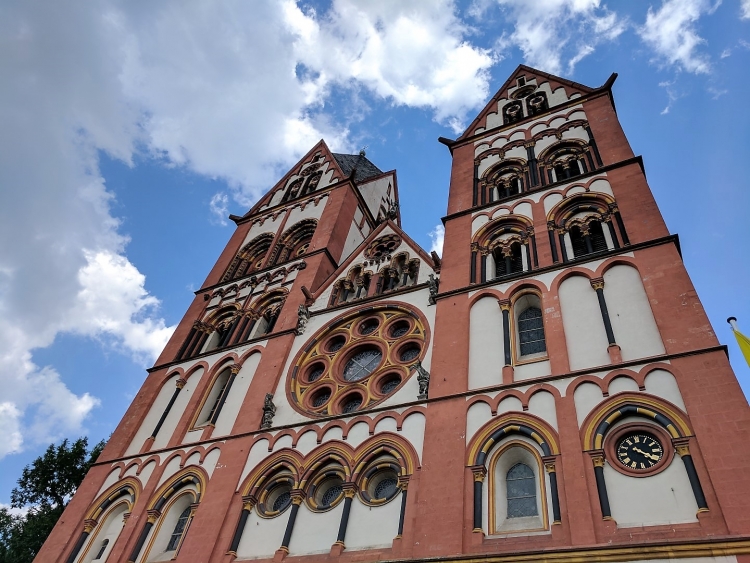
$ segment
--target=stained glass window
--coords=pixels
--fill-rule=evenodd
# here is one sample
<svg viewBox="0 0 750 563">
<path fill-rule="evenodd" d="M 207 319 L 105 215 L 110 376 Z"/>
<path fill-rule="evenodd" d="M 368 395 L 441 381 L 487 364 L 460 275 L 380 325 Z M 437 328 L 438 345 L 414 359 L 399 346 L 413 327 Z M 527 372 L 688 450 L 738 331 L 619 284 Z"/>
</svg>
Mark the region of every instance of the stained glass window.
<svg viewBox="0 0 750 563">
<path fill-rule="evenodd" d="M 330 487 L 326 490 L 322 496 L 321 503 L 322 507 L 326 507 L 338 499 L 342 492 L 343 488 L 341 484 L 337 484 Z"/>
<path fill-rule="evenodd" d="M 520 350 L 520 355 L 523 356 L 546 352 L 546 346 L 543 323 L 542 313 L 540 309 L 536 307 L 529 307 L 520 314 L 518 318 L 518 327 Z"/>
<path fill-rule="evenodd" d="M 329 400 L 331 395 L 330 390 L 326 389 L 316 394 L 312 402 L 313 406 L 317 408 L 318 407 L 322 406 Z"/>
<path fill-rule="evenodd" d="M 172 551 L 176 550 L 185 531 L 190 514 L 191 509 L 188 505 L 180 515 L 173 531 L 166 549 L 166 551 Z"/>
<path fill-rule="evenodd" d="M 344 413 L 348 413 L 352 412 L 356 410 L 361 406 L 362 402 L 362 398 L 358 395 L 350 398 L 343 404 L 342 410 Z"/>
<path fill-rule="evenodd" d="M 382 354 L 379 349 L 371 348 L 362 350 L 353 355 L 344 367 L 343 378 L 347 381 L 358 381 L 370 375 L 378 366 L 382 359 Z"/>
<path fill-rule="evenodd" d="M 538 515 L 536 497 L 536 486 L 534 474 L 530 467 L 522 463 L 518 463 L 509 470 L 506 476 L 507 506 L 507 517 L 512 518 L 534 516 Z"/>
</svg>

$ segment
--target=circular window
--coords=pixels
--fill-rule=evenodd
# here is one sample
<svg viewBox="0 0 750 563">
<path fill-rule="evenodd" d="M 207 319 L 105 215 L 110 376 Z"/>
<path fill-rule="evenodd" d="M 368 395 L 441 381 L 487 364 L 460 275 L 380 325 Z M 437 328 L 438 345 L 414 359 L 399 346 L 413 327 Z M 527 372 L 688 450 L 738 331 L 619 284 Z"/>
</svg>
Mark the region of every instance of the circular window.
<svg viewBox="0 0 750 563">
<path fill-rule="evenodd" d="M 343 377 L 346 381 L 353 382 L 359 381 L 371 375 L 379 365 L 383 356 L 381 351 L 376 348 L 367 348 L 356 351 L 347 362 L 343 370 Z"/>
<path fill-rule="evenodd" d="M 342 413 L 350 413 L 356 411 L 362 404 L 363 400 L 361 395 L 357 394 L 354 394 L 347 397 L 342 401 L 341 406 Z"/>
<path fill-rule="evenodd" d="M 379 322 L 377 318 L 372 318 L 366 320 L 360 324 L 359 331 L 361 335 L 367 335 L 371 334 L 376 331 L 379 325 Z"/>
<path fill-rule="evenodd" d="M 338 335 L 330 339 L 326 345 L 326 350 L 329 352 L 335 352 L 339 351 L 343 347 L 346 342 L 346 338 L 342 335 Z"/>
<path fill-rule="evenodd" d="M 399 355 L 399 360 L 402 362 L 409 362 L 414 360 L 418 358 L 420 354 L 420 348 L 415 345 L 408 345 L 400 350 Z"/>
<path fill-rule="evenodd" d="M 400 384 L 402 380 L 398 374 L 394 374 L 384 377 L 380 386 L 380 393 L 384 395 L 388 394 L 395 390 Z"/>
<path fill-rule="evenodd" d="M 325 365 L 322 363 L 314 363 L 307 372 L 306 377 L 307 382 L 311 383 L 317 381 L 325 372 Z"/>
<path fill-rule="evenodd" d="M 392 464 L 383 469 L 375 469 L 367 479 L 366 484 L 366 489 L 362 491 L 361 495 L 365 501 L 371 504 L 379 504 L 384 503 L 392 499 L 396 496 L 400 489 L 398 481 L 398 474 L 395 467 Z"/>
<path fill-rule="evenodd" d="M 429 328 L 421 314 L 405 305 L 374 305 L 359 312 L 355 311 L 339 318 L 314 334 L 297 355 L 287 378 L 287 395 L 293 408 L 299 413 L 309 416 L 331 416 L 366 410 L 384 400 L 415 373 L 408 367 L 422 357 L 429 343 Z"/>
<path fill-rule="evenodd" d="M 318 507 L 322 509 L 328 508 L 335 504 L 343 494 L 343 481 L 338 477 L 334 477 L 325 480 L 318 488 L 316 496 L 319 500 L 317 503 Z"/>
<path fill-rule="evenodd" d="M 327 403 L 331 397 L 331 393 L 330 389 L 326 388 L 317 392 L 313 397 L 311 402 L 313 407 L 317 408 L 321 407 Z"/>
<path fill-rule="evenodd" d="M 392 338 L 399 338 L 406 335 L 410 329 L 410 324 L 407 320 L 403 320 L 395 323 L 390 327 L 389 333 Z"/>
<path fill-rule="evenodd" d="M 286 483 L 282 483 L 274 486 L 269 490 L 264 501 L 265 513 L 270 516 L 272 516 L 283 511 L 291 505 L 291 492 L 292 488 L 290 484 Z"/>
</svg>

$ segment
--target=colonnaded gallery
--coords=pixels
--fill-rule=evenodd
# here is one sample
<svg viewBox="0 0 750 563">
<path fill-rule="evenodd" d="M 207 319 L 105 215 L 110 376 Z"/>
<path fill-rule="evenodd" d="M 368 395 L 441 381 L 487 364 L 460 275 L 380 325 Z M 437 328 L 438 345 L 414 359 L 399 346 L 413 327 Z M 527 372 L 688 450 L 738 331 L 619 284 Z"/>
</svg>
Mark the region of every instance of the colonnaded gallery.
<svg viewBox="0 0 750 563">
<path fill-rule="evenodd" d="M 634 155 L 619 123 L 611 91 L 616 75 L 595 89 L 521 65 L 457 140 L 439 139 L 453 156 L 443 258 L 424 251 L 400 227 L 398 175 L 375 166 L 365 155 L 333 154 L 322 140 L 244 216 L 233 216 L 235 231 L 123 419 L 36 559 L 42 563 L 295 561 L 319 563 L 376 561 L 601 562 L 633 561 L 750 562 L 750 409 L 681 261 L 679 238 L 668 231 L 646 180 L 642 157 Z"/>
</svg>

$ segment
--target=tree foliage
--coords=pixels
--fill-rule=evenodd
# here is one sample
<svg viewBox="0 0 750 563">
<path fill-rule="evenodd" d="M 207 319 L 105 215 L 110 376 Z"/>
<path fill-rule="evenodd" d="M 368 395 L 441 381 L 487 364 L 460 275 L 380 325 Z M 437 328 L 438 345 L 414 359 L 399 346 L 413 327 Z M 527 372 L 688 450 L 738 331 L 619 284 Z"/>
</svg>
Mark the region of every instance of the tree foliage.
<svg viewBox="0 0 750 563">
<path fill-rule="evenodd" d="M 25 467 L 16 487 L 11 494 L 11 507 L 28 510 L 25 515 L 12 514 L 7 508 L 0 509 L 0 563 L 30 563 L 34 558 L 54 526 L 91 466 L 96 460 L 105 445 L 103 440 L 88 451 L 88 439 L 84 437 L 71 443 L 66 439 L 57 446 L 51 444 L 44 454 Z"/>
</svg>

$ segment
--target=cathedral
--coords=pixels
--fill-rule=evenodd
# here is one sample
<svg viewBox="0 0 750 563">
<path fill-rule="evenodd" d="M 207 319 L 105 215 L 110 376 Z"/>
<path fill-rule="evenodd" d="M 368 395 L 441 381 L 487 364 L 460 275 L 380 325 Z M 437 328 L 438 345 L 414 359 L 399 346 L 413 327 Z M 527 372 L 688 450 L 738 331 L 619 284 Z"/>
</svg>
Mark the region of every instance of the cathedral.
<svg viewBox="0 0 750 563">
<path fill-rule="evenodd" d="M 590 87 L 520 65 L 458 139 L 439 138 L 453 157 L 443 255 L 426 252 L 401 229 L 397 172 L 360 154 L 334 154 L 322 139 L 243 216 L 229 216 L 237 227 L 106 447 L 69 504 L 35 561 L 46 563 L 111 563 L 352 562 L 599 562 L 684 560 L 688 563 L 750 563 L 750 409 L 681 260 L 679 237 L 669 232 L 647 182 L 642 158 L 633 152 L 619 122 L 612 93 L 614 74 L 600 87 Z"/>
</svg>

